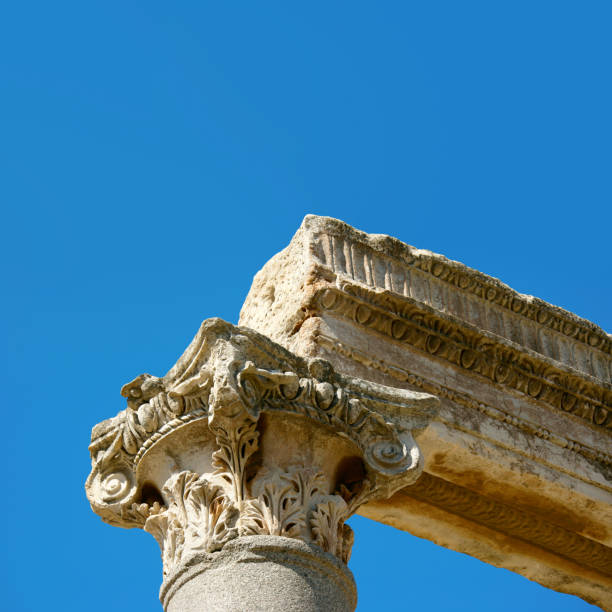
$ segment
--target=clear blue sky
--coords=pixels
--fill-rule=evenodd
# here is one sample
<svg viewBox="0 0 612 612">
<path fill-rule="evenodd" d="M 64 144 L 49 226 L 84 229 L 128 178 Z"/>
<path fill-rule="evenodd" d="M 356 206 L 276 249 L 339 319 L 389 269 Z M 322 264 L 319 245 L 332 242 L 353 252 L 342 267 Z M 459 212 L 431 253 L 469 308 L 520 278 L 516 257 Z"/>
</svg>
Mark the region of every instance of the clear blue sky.
<svg viewBox="0 0 612 612">
<path fill-rule="evenodd" d="M 150 535 L 106 526 L 90 510 L 82 487 L 90 466 L 87 449 L 91 426 L 124 408 L 119 387 L 143 371 L 162 376 L 186 346 L 202 320 L 213 315 L 235 322 L 254 273 L 288 242 L 306 213 L 333 215 L 367 231 L 392 234 L 413 245 L 437 251 L 612 329 L 610 233 L 612 138 L 612 10 L 610 2 L 226 2 L 38 1 L 18 0 L 0 8 L 0 201 L 2 205 L 2 330 L 4 497 L 1 569 L 3 609 L 14 611 L 156 611 L 161 568 L 157 545 Z M 579 599 L 549 591 L 521 577 L 366 520 L 355 519 L 356 543 L 351 565 L 360 586 L 359 610 L 582 611 L 594 609 Z"/>
</svg>

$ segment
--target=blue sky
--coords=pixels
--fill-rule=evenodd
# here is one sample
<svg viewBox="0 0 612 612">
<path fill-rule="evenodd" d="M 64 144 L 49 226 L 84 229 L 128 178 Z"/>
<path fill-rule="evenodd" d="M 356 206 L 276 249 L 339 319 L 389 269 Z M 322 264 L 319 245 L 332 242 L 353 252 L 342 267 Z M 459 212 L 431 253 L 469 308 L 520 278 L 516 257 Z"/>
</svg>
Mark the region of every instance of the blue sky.
<svg viewBox="0 0 612 612">
<path fill-rule="evenodd" d="M 87 449 L 91 426 L 124 408 L 119 387 L 143 371 L 162 376 L 182 352 L 204 318 L 216 315 L 235 323 L 254 273 L 288 242 L 306 213 L 332 215 L 366 231 L 390 234 L 418 247 L 440 252 L 612 330 L 610 252 L 612 132 L 610 2 L 234 2 L 34 2 L 23 0 L 0 7 L 0 188 L 3 276 L 2 310 L 5 492 L 2 568 L 3 608 L 14 611 L 156 610 L 161 567 L 157 545 L 150 535 L 106 526 L 90 510 L 82 487 L 90 467 Z M 550 591 L 523 578 L 358 517 L 352 564 L 360 590 L 359 610 L 584 611 L 595 609 L 576 598 Z"/>
</svg>

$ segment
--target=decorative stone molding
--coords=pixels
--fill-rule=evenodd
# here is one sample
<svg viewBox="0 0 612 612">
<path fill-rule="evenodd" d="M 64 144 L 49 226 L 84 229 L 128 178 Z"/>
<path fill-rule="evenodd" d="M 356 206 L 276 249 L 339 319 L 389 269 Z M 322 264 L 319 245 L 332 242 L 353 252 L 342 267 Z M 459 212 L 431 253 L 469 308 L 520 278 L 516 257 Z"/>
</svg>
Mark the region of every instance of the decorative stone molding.
<svg viewBox="0 0 612 612">
<path fill-rule="evenodd" d="M 612 340 L 609 334 L 589 321 L 535 297 L 521 294 L 498 280 L 442 255 L 410 246 L 393 237 L 382 235 L 368 235 L 338 220 L 310 215 L 305 218 L 303 227 L 312 235 L 312 253 L 317 262 L 340 276 L 375 289 L 387 291 L 433 305 L 450 314 L 469 319 L 484 314 L 478 318 L 478 326 L 502 336 L 514 336 L 514 341 L 532 343 L 531 348 L 552 358 L 563 357 L 558 342 L 561 336 L 585 345 L 589 355 L 595 350 L 605 355 L 612 356 Z M 605 359 L 606 367 L 592 369 L 593 363 L 579 358 L 583 355 L 573 354 L 570 363 L 591 369 L 590 374 L 597 376 L 598 371 L 603 374 L 602 379 L 610 378 L 612 362 L 610 356 Z M 548 337 L 540 332 L 544 328 L 555 334 Z M 531 329 L 537 330 L 531 338 L 529 333 Z M 524 324 L 517 329 L 517 320 Z"/>
<path fill-rule="evenodd" d="M 391 376 L 399 381 L 407 383 L 439 398 L 447 398 L 470 409 L 475 410 L 509 426 L 522 430 L 551 442 L 559 447 L 581 455 L 591 460 L 598 461 L 607 466 L 612 466 L 612 455 L 601 450 L 580 443 L 570 438 L 556 435 L 531 420 L 514 416 L 508 412 L 476 400 L 468 395 L 454 390 L 448 387 L 422 377 L 406 369 L 379 359 L 375 359 L 366 353 L 348 344 L 340 342 L 324 334 L 317 334 L 316 339 L 317 343 L 328 351 L 334 352 L 366 366 L 382 372 Z M 440 420 L 444 417 L 438 416 Z"/>
<path fill-rule="evenodd" d="M 91 441 L 92 471 L 85 486 L 93 510 L 110 524 L 125 527 L 141 527 L 156 537 L 162 551 L 165 583 L 172 582 L 197 560 L 222 550 L 230 541 L 257 535 L 297 539 L 347 563 L 354 535 L 344 521 L 368 500 L 385 498 L 416 481 L 423 468 L 423 459 L 413 435 L 423 431 L 437 412 L 438 400 L 428 394 L 398 389 L 340 375 L 323 359 L 300 359 L 256 332 L 213 319 L 207 320 L 176 365 L 162 379 L 145 374 L 121 388 L 128 408 L 94 428 Z"/>
<path fill-rule="evenodd" d="M 413 487 L 404 490 L 402 494 L 450 511 L 469 520 L 500 531 L 511 536 L 536 545 L 612 578 L 612 550 L 607 547 L 554 524 L 533 514 L 475 493 L 467 489 L 456 486 L 442 479 L 425 474 Z"/>
<path fill-rule="evenodd" d="M 481 330 L 476 330 L 433 311 L 414 304 L 410 298 L 397 298 L 393 296 L 372 294 L 355 285 L 343 283 L 340 290 L 326 289 L 314 295 L 321 308 L 350 319 L 358 325 L 386 336 L 396 342 L 410 345 L 439 359 L 445 360 L 456 366 L 485 377 L 492 382 L 539 401 L 550 407 L 576 416 L 597 427 L 612 429 L 612 389 L 602 388 L 601 384 L 555 366 L 551 361 L 531 355 L 515 347 L 502 344 Z"/>
</svg>

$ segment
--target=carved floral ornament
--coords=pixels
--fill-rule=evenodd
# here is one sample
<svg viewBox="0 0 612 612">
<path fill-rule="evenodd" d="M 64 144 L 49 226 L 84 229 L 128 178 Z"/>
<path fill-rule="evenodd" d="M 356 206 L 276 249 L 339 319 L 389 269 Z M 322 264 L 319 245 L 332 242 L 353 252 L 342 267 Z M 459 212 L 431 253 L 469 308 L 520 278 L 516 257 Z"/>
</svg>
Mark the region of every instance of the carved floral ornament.
<svg viewBox="0 0 612 612">
<path fill-rule="evenodd" d="M 213 319 L 205 321 L 192 343 L 164 378 L 142 375 L 122 388 L 128 407 L 117 416 L 96 426 L 91 434 L 92 471 L 85 486 L 92 507 L 106 522 L 123 527 L 141 527 L 153 534 L 161 545 L 165 576 L 194 555 L 218 550 L 237 536 L 264 534 L 298 538 L 348 561 L 353 535 L 345 520 L 366 500 L 390 496 L 395 491 L 416 481 L 422 470 L 422 457 L 413 435 L 426 427 L 437 411 L 438 401 L 432 396 L 339 376 L 326 361 L 300 359 L 256 332 Z"/>
</svg>

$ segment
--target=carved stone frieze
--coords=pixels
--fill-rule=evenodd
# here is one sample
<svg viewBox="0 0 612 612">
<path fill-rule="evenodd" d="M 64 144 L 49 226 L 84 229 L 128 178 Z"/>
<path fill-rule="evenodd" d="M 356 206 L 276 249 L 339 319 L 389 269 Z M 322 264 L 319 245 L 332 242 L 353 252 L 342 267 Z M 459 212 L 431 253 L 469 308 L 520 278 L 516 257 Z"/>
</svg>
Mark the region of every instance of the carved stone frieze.
<svg viewBox="0 0 612 612">
<path fill-rule="evenodd" d="M 598 461 L 607 466 L 612 466 L 612 455 L 564 436 L 556 435 L 540 425 L 528 419 L 517 417 L 501 409 L 476 400 L 468 395 L 427 379 L 397 365 L 373 357 L 346 343 L 341 342 L 324 334 L 317 334 L 316 339 L 317 343 L 328 351 L 337 353 L 354 361 L 389 375 L 401 382 L 405 382 L 439 398 L 447 398 L 466 407 L 479 412 L 493 419 L 532 434 L 568 451 L 582 455 L 588 459 Z M 438 419 L 442 418 L 439 414 Z"/>
<path fill-rule="evenodd" d="M 482 332 L 458 323 L 415 304 L 409 299 L 386 295 L 374 295 L 357 286 L 344 283 L 341 289 L 326 288 L 314 297 L 322 309 L 347 318 L 367 329 L 386 336 L 396 342 L 409 345 L 453 365 L 484 377 L 494 383 L 584 420 L 596 427 L 612 430 L 612 391 L 553 365 L 539 357 L 531 356 L 523 350 L 502 344 Z"/>
<path fill-rule="evenodd" d="M 467 312 L 479 313 L 486 309 L 490 317 L 479 318 L 479 326 L 503 335 L 519 321 L 525 331 L 531 323 L 538 329 L 545 329 L 555 333 L 548 340 L 564 337 L 583 344 L 589 352 L 594 349 L 606 356 L 605 362 L 609 369 L 612 341 L 610 335 L 589 321 L 535 297 L 520 294 L 498 280 L 442 255 L 410 246 L 393 237 L 382 235 L 368 235 L 332 218 L 307 216 L 302 227 L 311 235 L 312 255 L 316 262 L 339 276 L 378 290 L 385 290 L 423 302 L 429 302 L 452 314 L 465 316 Z M 533 348 L 546 353 L 552 349 L 541 334 L 535 334 Z M 604 368 L 604 380 L 612 373 Z"/>
<path fill-rule="evenodd" d="M 144 374 L 122 388 L 122 393 L 127 399 L 127 409 L 94 428 L 91 442 L 92 470 L 85 487 L 93 509 L 107 522 L 124 527 L 141 527 L 154 535 L 161 547 L 166 579 L 195 557 L 221 550 L 232 539 L 255 535 L 278 536 L 298 539 L 348 562 L 353 535 L 345 520 L 368 500 L 386 497 L 418 479 L 424 464 L 414 435 L 423 430 L 435 415 L 438 401 L 428 394 L 401 390 L 338 375 L 326 361 L 300 359 L 257 333 L 215 319 L 205 321 L 190 347 L 163 379 Z"/>
</svg>

